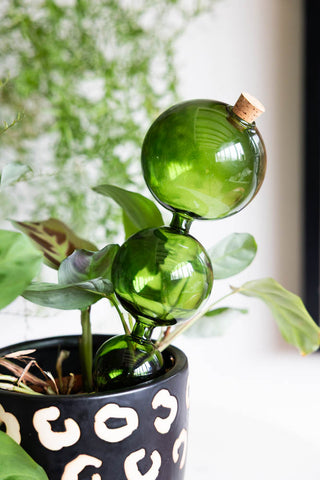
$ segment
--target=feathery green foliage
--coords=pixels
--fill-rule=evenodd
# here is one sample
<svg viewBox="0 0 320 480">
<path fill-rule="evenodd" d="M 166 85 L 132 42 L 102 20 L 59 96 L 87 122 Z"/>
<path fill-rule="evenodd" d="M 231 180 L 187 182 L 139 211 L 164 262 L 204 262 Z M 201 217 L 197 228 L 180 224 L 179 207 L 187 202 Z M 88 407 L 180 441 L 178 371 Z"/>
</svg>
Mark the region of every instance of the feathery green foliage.
<svg viewBox="0 0 320 480">
<path fill-rule="evenodd" d="M 34 172 L 34 179 L 16 187 L 12 196 L 8 190 L 5 196 L 1 193 L 2 218 L 17 216 L 23 204 L 23 217 L 40 219 L 52 216 L 63 219 L 81 234 L 95 233 L 93 240 L 105 238 L 105 234 L 116 230 L 114 221 L 116 217 L 111 202 L 107 206 L 92 192 L 88 192 L 88 184 L 112 183 L 123 186 L 141 183 L 139 164 L 140 148 L 145 131 L 151 120 L 164 108 L 173 103 L 177 99 L 174 59 L 174 41 L 192 18 L 213 7 L 211 0 L 141 0 L 137 1 L 115 0 L 2 0 L 0 8 L 0 78 L 11 77 L 6 86 L 0 93 L 1 116 L 14 119 L 16 112 L 24 112 L 24 121 L 2 138 L 0 148 L 0 168 L 10 160 L 19 161 L 31 167 Z"/>
</svg>

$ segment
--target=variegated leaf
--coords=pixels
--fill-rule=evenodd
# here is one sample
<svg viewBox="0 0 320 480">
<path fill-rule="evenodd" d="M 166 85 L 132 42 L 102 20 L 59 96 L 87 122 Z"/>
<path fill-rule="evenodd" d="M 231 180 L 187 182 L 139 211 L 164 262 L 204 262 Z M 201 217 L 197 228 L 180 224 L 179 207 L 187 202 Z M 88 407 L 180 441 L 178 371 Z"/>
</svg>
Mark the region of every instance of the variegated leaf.
<svg viewBox="0 0 320 480">
<path fill-rule="evenodd" d="M 94 252 L 82 249 L 75 251 L 61 263 L 58 272 L 59 284 L 67 284 L 84 281 L 96 278 L 101 277 L 111 280 L 111 270 L 114 258 L 120 247 L 116 244 L 111 244 L 96 252 Z"/>
<path fill-rule="evenodd" d="M 47 220 L 38 222 L 22 222 L 12 220 L 13 225 L 18 229 L 26 234 L 43 253 L 45 258 L 44 261 L 50 268 L 58 269 L 62 261 L 77 249 L 85 249 L 94 251 L 98 250 L 96 246 L 90 242 L 77 236 L 70 228 L 58 219 L 51 218 Z"/>
<path fill-rule="evenodd" d="M 70 310 L 77 309 L 82 310 L 95 303 L 102 298 L 108 297 L 113 294 L 113 288 L 112 284 L 109 280 L 101 278 L 97 278 L 89 281 L 66 285 L 46 283 L 35 283 L 30 285 L 22 294 L 23 297 L 32 302 L 42 306 L 65 310 Z"/>
</svg>

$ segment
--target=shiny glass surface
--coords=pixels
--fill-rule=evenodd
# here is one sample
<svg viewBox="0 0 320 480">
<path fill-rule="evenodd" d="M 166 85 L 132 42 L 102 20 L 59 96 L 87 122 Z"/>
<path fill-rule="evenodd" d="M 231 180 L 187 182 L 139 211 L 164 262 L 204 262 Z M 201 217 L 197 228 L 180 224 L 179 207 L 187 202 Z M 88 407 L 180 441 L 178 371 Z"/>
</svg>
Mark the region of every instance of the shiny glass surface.
<svg viewBox="0 0 320 480">
<path fill-rule="evenodd" d="M 141 231 L 129 238 L 121 247 L 113 264 L 112 279 L 117 296 L 122 304 L 135 318 L 143 316 L 150 325 L 171 325 L 191 317 L 208 297 L 211 291 L 213 280 L 212 266 L 209 258 L 205 250 L 199 242 L 190 235 L 180 233 L 169 227 L 161 227 Z"/>
<path fill-rule="evenodd" d="M 99 349 L 96 354 L 94 364 L 94 373 L 95 389 L 98 391 L 104 391 L 120 387 L 135 385 L 155 377 L 163 372 L 163 361 L 162 354 L 156 350 L 149 337 L 153 329 L 145 329 L 147 336 L 144 336 L 142 332 L 136 332 L 139 327 L 141 331 L 141 323 L 137 322 L 136 326 L 131 335 L 122 335 L 116 336 L 105 342 Z M 139 335 L 138 337 L 135 332 Z"/>
<path fill-rule="evenodd" d="M 247 205 L 258 190 L 264 178 L 266 159 L 264 144 L 255 124 L 250 124 L 237 117 L 226 103 L 209 100 L 191 100 L 174 106 L 159 116 L 151 126 L 145 137 L 142 149 L 142 166 L 146 183 L 157 201 L 170 210 L 179 212 L 192 218 L 209 219 L 219 219 L 236 213 Z"/>
</svg>

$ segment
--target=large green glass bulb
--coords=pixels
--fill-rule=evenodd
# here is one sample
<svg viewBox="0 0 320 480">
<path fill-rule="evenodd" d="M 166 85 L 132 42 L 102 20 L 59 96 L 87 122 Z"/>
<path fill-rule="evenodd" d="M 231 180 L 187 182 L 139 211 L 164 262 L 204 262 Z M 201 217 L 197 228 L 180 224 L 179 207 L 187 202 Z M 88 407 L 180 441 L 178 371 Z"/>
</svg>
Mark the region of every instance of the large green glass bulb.
<svg viewBox="0 0 320 480">
<path fill-rule="evenodd" d="M 219 219 L 236 213 L 248 204 L 258 190 L 264 178 L 266 159 L 264 143 L 254 123 L 249 123 L 238 116 L 226 103 L 210 100 L 192 100 L 175 105 L 160 115 L 151 126 L 145 137 L 142 149 L 142 165 L 145 181 L 154 197 L 165 207 L 193 218 L 204 219 Z"/>
</svg>

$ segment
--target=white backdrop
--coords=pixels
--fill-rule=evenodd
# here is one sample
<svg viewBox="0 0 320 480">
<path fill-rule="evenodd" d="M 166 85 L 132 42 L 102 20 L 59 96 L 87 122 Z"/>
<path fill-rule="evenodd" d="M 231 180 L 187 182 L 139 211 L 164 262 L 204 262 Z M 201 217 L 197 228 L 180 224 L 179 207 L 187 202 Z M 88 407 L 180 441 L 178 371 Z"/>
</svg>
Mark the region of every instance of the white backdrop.
<svg viewBox="0 0 320 480">
<path fill-rule="evenodd" d="M 301 293 L 302 157 L 301 153 L 302 75 L 302 0 L 215 0 L 213 14 L 206 14 L 190 25 L 177 45 L 176 60 L 179 71 L 181 100 L 196 98 L 212 98 L 233 104 L 242 90 L 249 92 L 265 104 L 266 112 L 257 122 L 266 144 L 268 157 L 267 177 L 256 199 L 241 213 L 223 221 L 195 223 L 191 231 L 207 248 L 230 232 L 251 232 L 255 237 L 259 246 L 256 261 L 244 272 L 231 280 L 235 286 L 252 279 L 271 276 L 296 293 Z M 303 358 L 282 340 L 267 309 L 256 300 L 239 298 L 235 303 L 250 308 L 250 314 L 237 319 L 223 337 L 194 341 L 183 338 L 176 342 L 188 355 L 191 373 L 191 406 L 188 461 L 186 480 L 268 480 L 318 480 L 320 473 L 320 406 L 319 401 L 320 355 Z M 14 329 L 10 328 L 10 321 L 0 344 L 14 342 L 27 338 L 79 332 L 79 323 L 77 313 L 67 325 L 61 318 L 41 319 L 15 318 Z M 93 325 L 95 331 L 105 331 L 105 318 L 100 317 Z M 227 289 L 227 283 L 214 286 L 218 295 Z"/>
<path fill-rule="evenodd" d="M 212 15 L 197 21 L 185 34 L 178 47 L 177 59 L 180 70 L 182 98 L 212 98 L 234 103 L 241 90 L 249 91 L 265 104 L 266 112 L 257 122 L 266 144 L 268 159 L 266 179 L 257 197 L 242 213 L 225 220 L 194 225 L 192 232 L 206 247 L 233 231 L 248 231 L 254 235 L 258 244 L 257 259 L 244 273 L 232 279 L 232 284 L 237 285 L 250 279 L 271 276 L 296 293 L 301 294 L 302 202 L 302 51 L 303 31 L 302 0 L 217 0 Z M 283 341 L 268 310 L 257 301 L 247 299 L 235 302 L 250 307 L 250 314 L 236 320 L 223 337 L 203 340 L 197 343 L 181 339 L 177 343 L 188 354 L 191 372 L 191 413 L 187 480 L 234 480 L 297 480 L 303 478 L 315 480 L 320 478 L 320 408 L 319 399 L 320 359 L 319 354 L 303 358 Z M 217 285 L 217 290 L 225 288 Z"/>
</svg>

